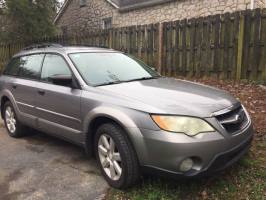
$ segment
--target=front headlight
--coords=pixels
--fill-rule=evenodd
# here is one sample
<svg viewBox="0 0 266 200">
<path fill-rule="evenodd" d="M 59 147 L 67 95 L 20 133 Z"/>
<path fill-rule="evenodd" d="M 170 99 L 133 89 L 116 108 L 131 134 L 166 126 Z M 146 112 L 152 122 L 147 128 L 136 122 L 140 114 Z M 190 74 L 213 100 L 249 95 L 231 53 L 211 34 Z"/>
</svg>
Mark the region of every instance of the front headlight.
<svg viewBox="0 0 266 200">
<path fill-rule="evenodd" d="M 171 116 L 155 115 L 151 115 L 151 116 L 154 121 L 161 129 L 172 132 L 183 133 L 190 136 L 194 136 L 200 133 L 206 132 L 210 132 L 214 131 L 214 128 L 205 121 L 201 119 L 192 117 L 178 116 Z"/>
</svg>

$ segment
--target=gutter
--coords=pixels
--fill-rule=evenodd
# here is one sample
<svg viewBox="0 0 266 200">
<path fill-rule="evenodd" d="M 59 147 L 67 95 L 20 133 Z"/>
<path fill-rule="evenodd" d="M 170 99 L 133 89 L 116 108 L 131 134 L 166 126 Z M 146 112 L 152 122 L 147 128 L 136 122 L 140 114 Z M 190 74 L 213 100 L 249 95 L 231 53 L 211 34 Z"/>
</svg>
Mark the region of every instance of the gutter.
<svg viewBox="0 0 266 200">
<path fill-rule="evenodd" d="M 105 0 L 117 9 L 119 9 L 119 6 L 116 4 L 111 0 Z"/>
<path fill-rule="evenodd" d="M 149 7 L 157 5 L 166 3 L 174 1 L 177 1 L 175 0 L 152 0 L 154 1 L 149 1 L 140 3 L 133 5 L 126 6 L 122 7 L 120 7 L 117 9 L 121 12 L 126 12 L 131 10 L 138 9 L 142 8 Z M 108 2 L 110 1 L 108 0 L 107 0 Z"/>
<path fill-rule="evenodd" d="M 63 13 L 65 9 L 68 5 L 71 0 L 65 0 L 65 1 L 63 5 L 57 14 L 53 22 L 55 25 L 59 19 L 60 18 L 62 13 Z"/>
</svg>

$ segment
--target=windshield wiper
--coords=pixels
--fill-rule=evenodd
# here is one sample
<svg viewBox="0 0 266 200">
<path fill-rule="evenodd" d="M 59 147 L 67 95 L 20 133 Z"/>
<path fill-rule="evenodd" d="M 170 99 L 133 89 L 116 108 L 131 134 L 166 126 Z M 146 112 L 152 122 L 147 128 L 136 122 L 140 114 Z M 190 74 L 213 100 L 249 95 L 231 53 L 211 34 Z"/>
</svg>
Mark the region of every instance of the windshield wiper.
<svg viewBox="0 0 266 200">
<path fill-rule="evenodd" d="M 156 76 L 152 77 L 143 77 L 129 80 L 123 82 L 127 82 L 140 81 L 144 80 L 157 79 L 161 77 L 162 76 Z"/>
<path fill-rule="evenodd" d="M 96 87 L 101 86 L 112 85 L 122 83 L 125 81 L 116 80 L 118 81 L 113 81 L 107 82 L 100 84 L 94 86 Z"/>
<path fill-rule="evenodd" d="M 123 81 L 121 80 L 106 82 L 101 84 L 95 85 L 95 87 L 101 86 L 112 85 L 117 84 L 130 82 L 137 81 L 145 80 L 156 79 L 161 77 L 163 76 L 155 76 L 153 77 L 143 77 L 134 79 L 128 80 Z"/>
</svg>

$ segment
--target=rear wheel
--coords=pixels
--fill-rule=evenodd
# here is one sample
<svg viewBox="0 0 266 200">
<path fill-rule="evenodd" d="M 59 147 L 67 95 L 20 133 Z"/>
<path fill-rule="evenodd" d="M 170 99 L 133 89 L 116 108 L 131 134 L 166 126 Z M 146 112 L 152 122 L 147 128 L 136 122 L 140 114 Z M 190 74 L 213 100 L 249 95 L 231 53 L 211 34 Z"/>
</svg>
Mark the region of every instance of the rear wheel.
<svg viewBox="0 0 266 200">
<path fill-rule="evenodd" d="M 9 135 L 12 137 L 17 138 L 24 136 L 26 132 L 26 127 L 19 122 L 18 120 L 15 112 L 13 106 L 10 101 L 8 101 L 4 104 L 4 108 L 3 113 L 5 125 Z"/>
<path fill-rule="evenodd" d="M 137 182 L 140 176 L 139 171 L 139 167 L 137 157 L 130 142 L 125 133 L 120 127 L 115 124 L 108 123 L 100 126 L 96 132 L 95 143 L 95 149 L 97 160 L 101 168 L 102 173 L 109 185 L 115 188 L 119 189 L 123 189 L 131 186 Z"/>
</svg>

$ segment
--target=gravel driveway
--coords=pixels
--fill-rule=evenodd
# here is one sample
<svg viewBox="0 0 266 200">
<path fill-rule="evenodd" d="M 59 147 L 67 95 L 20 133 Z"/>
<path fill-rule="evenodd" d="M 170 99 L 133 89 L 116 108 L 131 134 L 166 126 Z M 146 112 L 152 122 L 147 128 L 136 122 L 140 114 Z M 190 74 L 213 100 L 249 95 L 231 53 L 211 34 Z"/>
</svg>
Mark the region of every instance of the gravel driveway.
<svg viewBox="0 0 266 200">
<path fill-rule="evenodd" d="M 14 139 L 9 137 L 6 132 L 1 121 L 0 124 L 0 200 L 47 200 L 52 199 L 77 200 L 89 200 L 102 197 L 108 188 L 106 183 L 101 176 L 94 159 L 88 160 L 85 155 L 83 149 L 68 143 L 40 133 L 36 132 L 36 134 L 19 139 Z"/>
</svg>

